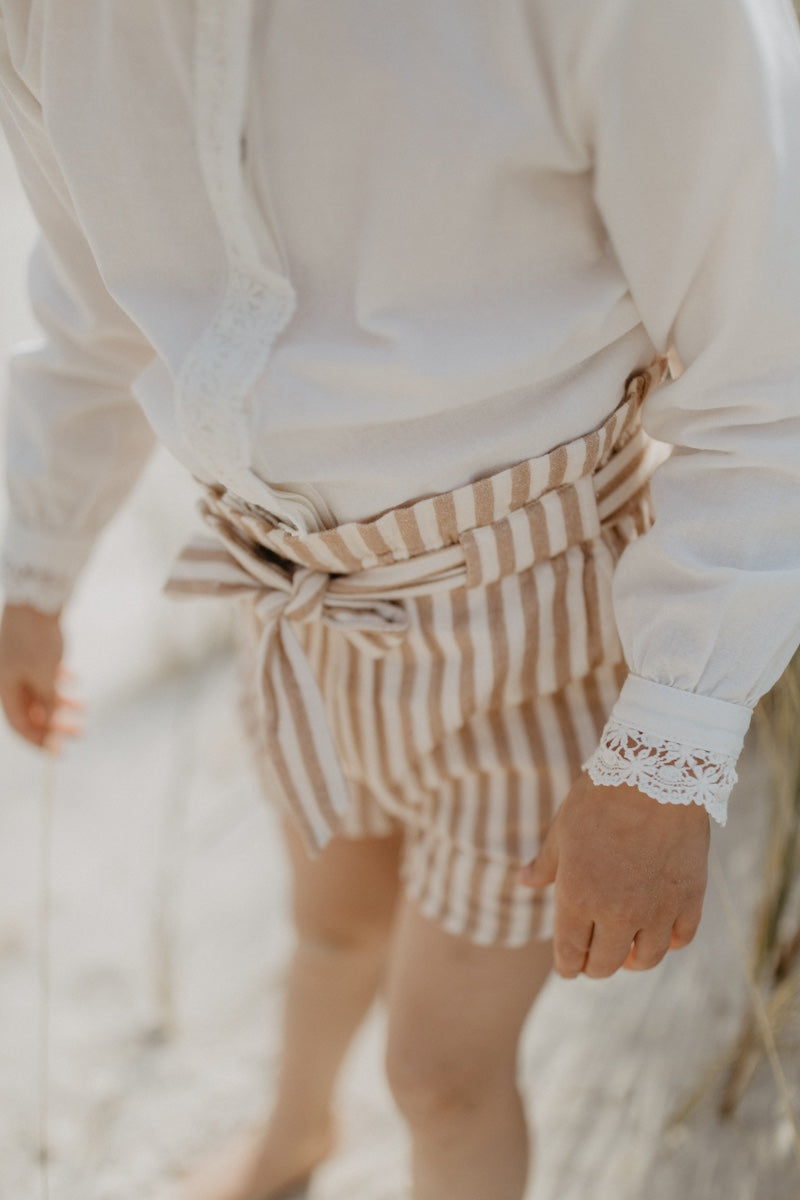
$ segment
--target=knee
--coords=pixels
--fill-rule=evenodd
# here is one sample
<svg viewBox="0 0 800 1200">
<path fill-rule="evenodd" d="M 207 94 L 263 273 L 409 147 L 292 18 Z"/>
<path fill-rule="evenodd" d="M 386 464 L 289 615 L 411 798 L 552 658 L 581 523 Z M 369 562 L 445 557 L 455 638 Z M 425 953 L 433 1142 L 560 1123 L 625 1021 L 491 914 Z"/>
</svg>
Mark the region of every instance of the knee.
<svg viewBox="0 0 800 1200">
<path fill-rule="evenodd" d="M 388 1082 L 398 1108 L 411 1126 L 424 1126 L 435 1119 L 456 1118 L 474 1112 L 494 1102 L 497 1085 L 515 1087 L 515 1068 L 511 1066 L 486 1061 L 469 1046 L 454 1048 L 428 1037 L 395 1039 L 390 1034 L 386 1057 L 386 1073 Z"/>
<path fill-rule="evenodd" d="M 310 904 L 302 895 L 294 905 L 294 927 L 299 948 L 331 957 L 366 956 L 385 953 L 392 927 L 392 911 L 389 905 L 385 908 L 335 904 L 327 906 L 316 901 Z"/>
<path fill-rule="evenodd" d="M 388 942 L 389 928 L 382 923 L 356 920 L 351 923 L 334 920 L 318 920 L 310 922 L 296 921 L 296 952 L 307 958 L 350 960 L 385 955 Z"/>
</svg>

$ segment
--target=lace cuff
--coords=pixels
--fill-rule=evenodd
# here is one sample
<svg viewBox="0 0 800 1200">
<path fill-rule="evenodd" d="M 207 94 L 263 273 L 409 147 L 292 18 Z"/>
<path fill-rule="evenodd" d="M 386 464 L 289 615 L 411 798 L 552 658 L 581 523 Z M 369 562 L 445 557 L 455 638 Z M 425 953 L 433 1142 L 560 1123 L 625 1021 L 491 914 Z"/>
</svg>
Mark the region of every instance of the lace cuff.
<svg viewBox="0 0 800 1200">
<path fill-rule="evenodd" d="M 92 540 L 65 538 L 26 528 L 12 521 L 6 531 L 0 565 L 0 583 L 5 603 L 30 605 L 41 612 L 56 613 L 64 606 L 74 588 L 75 582 L 90 552 Z"/>
<path fill-rule="evenodd" d="M 583 766 L 594 783 L 607 786 L 632 785 L 660 803 L 701 804 L 720 825 L 726 824 L 728 798 L 737 779 L 735 767 L 751 714 L 748 707 L 688 692 L 630 675 L 604 729 L 599 746 Z"/>
<path fill-rule="evenodd" d="M 607 786 L 625 784 L 633 786 L 659 802 L 687 805 L 691 803 L 701 804 L 720 825 L 726 825 L 728 796 L 737 780 L 734 758 L 713 754 L 672 741 L 662 741 L 612 718 L 606 725 L 600 745 L 584 766 L 594 783 Z"/>
</svg>

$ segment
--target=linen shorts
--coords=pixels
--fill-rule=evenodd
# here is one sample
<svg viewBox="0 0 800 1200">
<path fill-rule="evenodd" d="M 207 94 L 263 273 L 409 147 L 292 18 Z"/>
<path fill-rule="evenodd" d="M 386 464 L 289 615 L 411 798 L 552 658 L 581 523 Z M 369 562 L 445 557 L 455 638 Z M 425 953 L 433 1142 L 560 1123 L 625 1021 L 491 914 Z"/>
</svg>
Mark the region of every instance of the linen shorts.
<svg viewBox="0 0 800 1200">
<path fill-rule="evenodd" d="M 518 946 L 552 934 L 552 888 L 533 891 L 517 881 L 521 867 L 535 857 L 554 813 L 595 746 L 627 672 L 621 658 L 596 665 L 583 676 L 543 695 L 520 685 L 529 657 L 524 642 L 507 639 L 504 669 L 494 671 L 490 686 L 471 681 L 473 665 L 492 656 L 492 639 L 476 627 L 475 608 L 497 604 L 513 619 L 513 634 L 524 628 L 525 583 L 519 592 L 489 584 L 492 594 L 465 604 L 415 604 L 411 635 L 404 653 L 378 671 L 348 646 L 329 646 L 330 634 L 309 638 L 309 656 L 316 670 L 324 667 L 323 688 L 341 747 L 342 763 L 353 797 L 337 835 L 354 839 L 403 835 L 401 878 L 405 892 L 423 915 L 449 932 L 482 945 Z M 270 748 L 262 739 L 251 673 L 242 671 L 244 717 L 266 799 L 276 799 Z M 259 631 L 251 603 L 241 610 L 241 649 L 245 669 L 251 664 Z"/>
<path fill-rule="evenodd" d="M 402 601 L 408 624 L 397 645 L 369 654 L 342 629 L 322 619 L 301 621 L 294 631 L 315 677 L 351 800 L 336 829 L 339 836 L 358 838 L 403 834 L 402 881 L 405 892 L 422 914 L 448 932 L 482 945 L 518 946 L 552 933 L 552 889 L 534 891 L 519 884 L 520 868 L 535 857 L 559 804 L 597 744 L 626 672 L 610 600 L 613 575 L 620 554 L 652 521 L 648 484 L 653 467 L 652 445 L 640 429 L 640 404 L 653 379 L 640 371 L 628 383 L 624 401 L 601 428 L 547 454 L 440 496 L 428 497 L 365 522 L 300 536 L 269 522 L 258 537 L 279 560 L 339 575 L 408 560 L 459 542 L 467 565 L 461 586 L 412 595 Z M 287 751 L 264 731 L 252 667 L 264 626 L 252 597 L 240 603 L 245 718 L 266 792 L 297 816 L 296 800 L 276 764 Z"/>
</svg>

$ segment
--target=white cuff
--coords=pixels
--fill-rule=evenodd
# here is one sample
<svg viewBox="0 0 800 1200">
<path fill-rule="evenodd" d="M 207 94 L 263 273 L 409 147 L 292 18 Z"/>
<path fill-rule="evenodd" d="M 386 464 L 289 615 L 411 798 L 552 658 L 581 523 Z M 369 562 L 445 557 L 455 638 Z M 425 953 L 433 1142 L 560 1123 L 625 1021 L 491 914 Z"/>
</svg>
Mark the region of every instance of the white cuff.
<svg viewBox="0 0 800 1200">
<path fill-rule="evenodd" d="M 726 823 L 728 798 L 737 778 L 735 767 L 751 717 L 749 707 L 689 692 L 632 675 L 626 681 L 606 725 L 599 746 L 584 766 L 594 783 L 607 786 L 632 785 L 661 803 L 701 804 L 721 826 Z"/>
<path fill-rule="evenodd" d="M 69 538 L 32 529 L 12 520 L 6 528 L 0 564 L 0 580 L 6 604 L 28 604 L 42 612 L 55 613 L 62 608 L 73 590 L 76 580 L 90 553 L 94 539 Z"/>
</svg>

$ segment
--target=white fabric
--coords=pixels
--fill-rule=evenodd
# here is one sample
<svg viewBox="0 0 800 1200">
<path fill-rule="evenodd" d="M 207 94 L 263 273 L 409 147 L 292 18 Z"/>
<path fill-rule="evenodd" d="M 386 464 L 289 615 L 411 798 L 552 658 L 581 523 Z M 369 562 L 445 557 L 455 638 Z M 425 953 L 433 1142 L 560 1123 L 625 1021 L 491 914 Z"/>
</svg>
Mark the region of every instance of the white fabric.
<svg viewBox="0 0 800 1200">
<path fill-rule="evenodd" d="M 736 780 L 735 765 L 749 724 L 750 712 L 746 707 L 702 695 L 692 696 L 690 712 L 684 710 L 683 697 L 667 687 L 636 676 L 628 676 L 604 730 L 600 744 L 585 766 L 594 782 L 602 785 L 631 784 L 663 803 L 702 803 L 719 824 L 726 824 L 728 796 Z M 647 730 L 667 726 L 671 729 L 669 738 L 651 735 Z"/>
<path fill-rule="evenodd" d="M 139 472 L 155 432 L 192 471 L 266 507 L 295 529 L 366 516 L 412 496 L 443 490 L 549 449 L 596 426 L 617 402 L 627 372 L 673 346 L 686 371 L 645 403 L 645 428 L 677 449 L 655 477 L 656 526 L 623 556 L 616 579 L 616 613 L 632 673 L 665 689 L 664 711 L 642 710 L 639 726 L 648 737 L 670 741 L 673 723 L 692 719 L 700 696 L 749 709 L 779 674 L 800 638 L 800 121 L 800 54 L 790 0 L 573 0 L 417 0 L 257 1 L 123 0 L 0 0 L 0 79 L 3 121 L 44 236 L 32 264 L 31 292 L 46 338 L 13 363 L 8 436 L 11 519 L 3 576 L 7 596 L 54 609 L 66 598 L 95 537 Z"/>
</svg>

